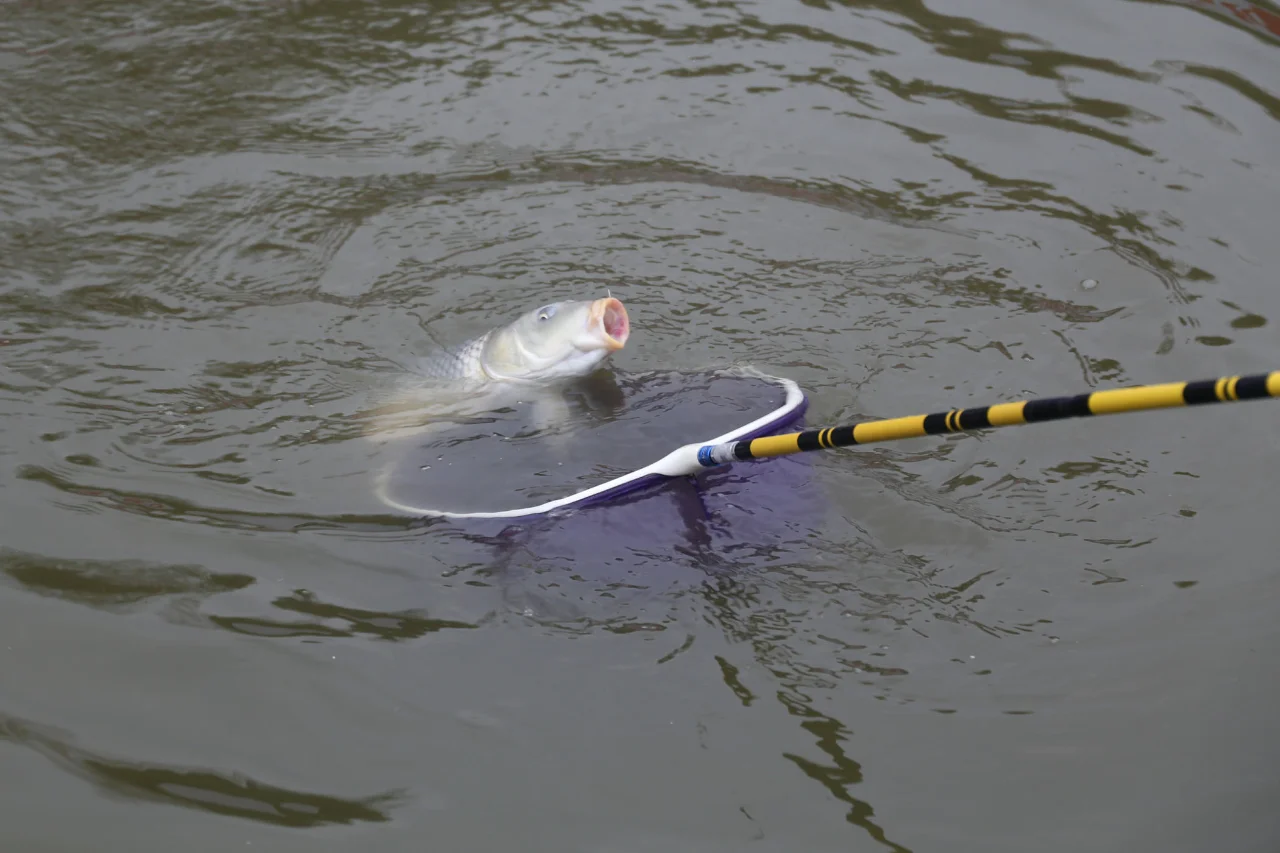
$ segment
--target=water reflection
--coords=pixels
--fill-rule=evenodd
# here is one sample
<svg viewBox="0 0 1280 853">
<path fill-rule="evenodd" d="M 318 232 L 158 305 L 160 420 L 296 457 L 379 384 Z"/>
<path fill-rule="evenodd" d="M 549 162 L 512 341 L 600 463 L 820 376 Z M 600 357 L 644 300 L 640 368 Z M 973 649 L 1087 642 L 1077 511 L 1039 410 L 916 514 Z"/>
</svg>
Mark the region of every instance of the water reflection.
<svg viewBox="0 0 1280 853">
<path fill-rule="evenodd" d="M 62 769 L 89 782 L 111 795 L 195 809 L 219 815 L 298 829 L 366 822 L 381 823 L 390 820 L 388 808 L 402 798 L 402 792 L 388 792 L 361 799 L 347 799 L 275 786 L 236 774 L 177 766 L 168 766 L 111 758 L 74 744 L 65 733 L 0 712 L 0 741 L 26 747 L 47 758 Z"/>
<path fill-rule="evenodd" d="M 414 640 L 435 632 L 452 629 L 475 629 L 478 625 L 462 621 L 431 618 L 424 613 L 406 611 L 384 612 L 350 607 L 322 602 L 314 593 L 299 590 L 290 596 L 278 597 L 271 602 L 274 607 L 287 612 L 312 617 L 310 621 L 296 620 L 273 620 L 256 617 L 242 617 L 219 615 L 209 617 L 210 623 L 227 630 L 253 636 L 275 638 L 308 637 L 343 638 L 366 636 L 388 641 Z M 346 627 L 334 627 L 334 622 Z"/>
<path fill-rule="evenodd" d="M 434 522 L 391 515 L 331 516 L 254 512 L 231 509 L 200 507 L 170 496 L 137 492 L 80 484 L 53 471 L 35 466 L 26 466 L 18 472 L 20 478 L 50 486 L 64 493 L 94 499 L 107 507 L 127 513 L 225 528 L 268 532 L 340 529 L 354 533 L 393 530 L 401 531 L 417 529 Z"/>
<path fill-rule="evenodd" d="M 62 559 L 10 551 L 0 551 L 0 572 L 12 578 L 32 592 L 91 606 L 111 609 L 137 604 L 152 598 L 178 596 L 201 598 L 248 588 L 256 579 L 245 574 L 212 572 L 199 565 L 164 565 L 135 560 Z"/>
<path fill-rule="evenodd" d="M 816 692 L 835 689 L 841 673 L 825 666 L 804 664 L 795 657 L 797 624 L 804 621 L 801 614 L 770 607 L 770 595 L 750 582 L 724 579 L 703 589 L 712 613 L 718 615 L 722 628 L 750 647 L 758 663 L 777 680 L 777 687 L 768 691 L 814 740 L 814 744 L 826 761 L 790 752 L 781 756 L 847 806 L 846 820 L 889 849 L 906 853 L 908 849 L 889 839 L 884 828 L 874 819 L 875 811 L 869 802 L 855 795 L 856 788 L 864 783 L 861 765 L 845 751 L 853 733 L 841 721 L 817 709 Z M 723 658 L 717 658 L 724 684 L 747 707 L 760 699 L 742 680 L 739 669 Z M 869 667 L 854 665 L 846 671 L 865 672 Z M 883 673 L 890 675 L 906 675 L 905 671 Z"/>
<path fill-rule="evenodd" d="M 898 853 L 910 853 L 908 849 L 888 838 L 885 829 L 876 822 L 874 808 L 867 802 L 853 795 L 852 788 L 864 781 L 860 764 L 846 753 L 844 745 L 852 734 L 847 727 L 838 720 L 815 710 L 793 695 L 779 694 L 779 700 L 792 715 L 803 720 L 799 726 L 815 738 L 815 744 L 830 761 L 826 763 L 795 754 L 784 754 L 784 758 L 792 762 L 807 776 L 826 788 L 836 799 L 849 807 L 846 820 L 860 829 L 877 842 Z"/>
<path fill-rule="evenodd" d="M 1241 25 L 1262 38 L 1280 40 L 1280 14 L 1264 6 L 1242 0 L 1141 0 L 1141 2 L 1165 2 L 1175 5 L 1185 6 L 1237 25 Z"/>
</svg>

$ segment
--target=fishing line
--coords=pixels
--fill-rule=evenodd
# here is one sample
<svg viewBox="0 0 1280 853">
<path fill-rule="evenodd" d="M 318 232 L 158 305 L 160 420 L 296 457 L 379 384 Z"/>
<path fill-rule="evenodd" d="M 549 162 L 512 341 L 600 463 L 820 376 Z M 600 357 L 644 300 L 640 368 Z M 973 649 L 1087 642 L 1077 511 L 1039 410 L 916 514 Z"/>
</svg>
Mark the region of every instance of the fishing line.
<svg viewBox="0 0 1280 853">
<path fill-rule="evenodd" d="M 685 445 L 647 466 L 569 496 L 526 508 L 489 512 L 459 512 L 407 505 L 381 495 L 388 505 L 408 514 L 460 518 L 516 518 L 549 514 L 555 511 L 614 499 L 670 478 L 687 476 L 736 462 L 780 456 L 810 451 L 1091 416 L 1280 397 L 1280 371 L 1243 376 L 1112 389 L 1071 396 L 1036 399 L 874 421 L 779 435 L 768 435 L 799 417 L 808 403 L 795 381 L 740 367 L 735 372 L 774 382 L 786 390 L 785 402 L 770 413 L 714 439 Z"/>
</svg>

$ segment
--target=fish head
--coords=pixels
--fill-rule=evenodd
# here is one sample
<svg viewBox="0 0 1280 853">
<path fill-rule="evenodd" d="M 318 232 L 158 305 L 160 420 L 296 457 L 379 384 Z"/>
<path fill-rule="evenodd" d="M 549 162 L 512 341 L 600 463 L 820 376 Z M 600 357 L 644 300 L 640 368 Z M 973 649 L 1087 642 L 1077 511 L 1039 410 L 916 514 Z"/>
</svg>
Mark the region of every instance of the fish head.
<svg viewBox="0 0 1280 853">
<path fill-rule="evenodd" d="M 608 357 L 625 346 L 630 334 L 629 316 L 622 302 L 612 296 L 593 300 L 556 302 L 534 309 L 490 335 L 482 355 L 484 370 L 493 378 L 544 382 L 583 376 L 592 372 Z"/>
</svg>

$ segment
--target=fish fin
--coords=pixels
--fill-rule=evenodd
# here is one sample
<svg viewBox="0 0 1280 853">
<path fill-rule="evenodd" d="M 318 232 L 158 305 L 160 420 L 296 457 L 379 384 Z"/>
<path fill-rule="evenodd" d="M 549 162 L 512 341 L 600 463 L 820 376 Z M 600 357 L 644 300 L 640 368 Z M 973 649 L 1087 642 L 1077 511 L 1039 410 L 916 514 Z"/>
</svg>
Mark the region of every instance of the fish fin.
<svg viewBox="0 0 1280 853">
<path fill-rule="evenodd" d="M 361 422 L 362 432 L 368 438 L 377 442 L 383 442 L 429 431 L 435 426 L 466 420 L 478 416 L 496 403 L 493 394 L 466 388 L 430 388 L 409 386 L 379 395 L 372 401 L 373 405 L 352 416 Z"/>
</svg>

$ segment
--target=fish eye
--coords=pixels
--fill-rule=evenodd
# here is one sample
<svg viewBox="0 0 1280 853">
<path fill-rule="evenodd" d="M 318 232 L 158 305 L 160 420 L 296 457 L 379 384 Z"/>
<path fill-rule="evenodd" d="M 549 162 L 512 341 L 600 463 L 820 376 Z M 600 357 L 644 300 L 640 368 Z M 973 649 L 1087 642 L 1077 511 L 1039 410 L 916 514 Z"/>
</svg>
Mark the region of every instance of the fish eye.
<svg viewBox="0 0 1280 853">
<path fill-rule="evenodd" d="M 546 321 L 556 314 L 556 306 L 552 305 L 548 305 L 537 310 L 537 319 L 540 321 Z"/>
</svg>

